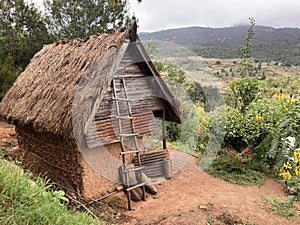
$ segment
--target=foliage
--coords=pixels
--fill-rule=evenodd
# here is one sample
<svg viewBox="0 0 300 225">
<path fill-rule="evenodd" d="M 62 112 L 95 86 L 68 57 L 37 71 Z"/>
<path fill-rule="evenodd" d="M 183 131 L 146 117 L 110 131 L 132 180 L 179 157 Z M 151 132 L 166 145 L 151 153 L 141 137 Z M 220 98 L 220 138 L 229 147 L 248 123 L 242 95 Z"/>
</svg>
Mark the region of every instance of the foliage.
<svg viewBox="0 0 300 225">
<path fill-rule="evenodd" d="M 0 101 L 6 92 L 11 86 L 16 78 L 27 65 L 35 53 L 42 48 L 43 44 L 49 43 L 51 39 L 46 28 L 45 21 L 40 11 L 35 6 L 33 3 L 30 4 L 23 0 L 0 0 Z"/>
<path fill-rule="evenodd" d="M 241 151 L 248 146 L 248 147 L 253 148 L 260 144 L 265 137 L 269 131 L 269 126 L 272 126 L 273 121 L 273 117 L 269 118 L 272 114 L 272 113 L 268 111 L 263 109 L 264 104 L 256 104 L 252 103 L 247 109 L 245 113 L 242 113 L 238 110 L 229 106 L 228 106 L 223 110 L 225 111 L 224 116 L 221 116 L 216 113 L 212 116 L 212 120 L 215 124 L 211 124 L 211 128 L 214 128 L 214 132 L 219 136 L 223 136 L 223 146 L 228 147 L 232 147 L 238 151 Z M 263 116 L 263 120 L 257 120 L 256 117 L 257 111 L 261 111 Z"/>
<path fill-rule="evenodd" d="M 14 64 L 13 58 L 10 56 L 5 57 L 7 58 L 1 59 L 0 57 L 0 101 L 13 83 L 16 78 L 20 72 L 20 69 L 16 68 Z"/>
<path fill-rule="evenodd" d="M 57 0 L 45 0 L 44 3 L 49 30 L 56 38 L 61 38 L 63 37 L 71 39 L 78 38 L 85 38 L 93 34 L 108 32 L 117 28 L 123 27 L 131 22 L 126 0 L 119 0 L 116 4 L 112 4 L 110 1 L 104 0 L 69 0 L 65 1 Z"/>
<path fill-rule="evenodd" d="M 291 196 L 294 196 L 295 198 L 295 200 L 300 201 L 300 178 L 299 176 L 295 176 L 295 174 L 293 174 L 292 178 L 289 180 L 284 180 L 284 191 Z"/>
<path fill-rule="evenodd" d="M 295 200 L 293 196 L 289 196 L 286 200 L 276 196 L 263 196 L 263 199 L 272 206 L 268 210 L 275 214 L 281 216 L 285 218 L 290 219 L 298 214 L 296 209 L 294 205 L 293 204 L 294 200 Z"/>
<path fill-rule="evenodd" d="M 245 45 L 241 48 L 240 49 L 241 57 L 240 55 L 241 60 L 240 65 L 238 69 L 241 74 L 245 75 L 249 75 L 250 71 L 253 69 L 253 65 L 250 63 L 252 62 L 251 55 L 251 48 L 253 37 L 255 30 L 254 28 L 255 22 L 254 18 L 249 18 L 250 23 L 250 27 L 249 28 L 246 36 L 246 40 Z"/>
<path fill-rule="evenodd" d="M 23 70 L 29 61 L 32 57 L 38 50 L 42 48 L 43 44 L 48 43 L 51 41 L 46 28 L 45 21 L 41 13 L 35 6 L 33 3 L 29 4 L 23 0 L 0 0 L 0 58 L 5 58 L 11 56 L 15 62 L 16 68 L 20 66 Z"/>
<path fill-rule="evenodd" d="M 246 109 L 246 108 L 255 98 L 259 90 L 258 83 L 258 81 L 253 79 L 246 78 L 244 79 L 238 79 L 230 84 L 229 86 L 232 92 L 233 99 L 234 103 L 234 107 L 240 110 L 240 112 L 244 113 Z"/>
<path fill-rule="evenodd" d="M 215 158 L 211 165 L 206 169 L 207 172 L 214 176 L 225 180 L 229 182 L 241 185 L 262 185 L 264 182 L 264 175 L 260 172 L 255 171 L 249 168 L 247 164 L 248 160 L 251 160 L 251 150 L 247 149 L 242 153 L 238 153 L 232 149 L 222 149 L 219 155 L 219 157 Z"/>
<path fill-rule="evenodd" d="M 226 111 L 226 119 L 225 121 L 226 133 L 224 137 L 224 142 L 225 146 L 231 146 L 239 151 L 243 149 L 248 146 L 252 148 L 258 144 L 263 138 L 265 134 L 265 128 L 266 130 L 265 124 L 255 118 L 255 113 L 252 112 L 242 113 L 235 109 L 227 106 Z"/>
<path fill-rule="evenodd" d="M 256 147 L 257 151 L 265 153 L 261 155 L 263 161 L 264 159 L 268 164 L 269 166 L 274 167 L 278 170 L 283 164 L 287 160 L 292 157 L 293 152 L 286 140 L 287 137 L 295 137 L 296 141 L 295 146 L 299 146 L 300 133 L 299 135 L 300 117 L 300 101 L 296 99 L 294 103 L 290 104 L 285 101 L 280 103 L 280 107 L 279 105 L 276 110 L 270 111 L 271 117 L 272 115 L 273 124 L 270 128 L 270 130 L 264 140 Z"/>
<path fill-rule="evenodd" d="M 35 182 L 31 180 L 32 175 L 4 162 L 4 160 L 0 159 L 0 166 L 0 224 L 6 225 L 13 224 L 88 224 L 97 224 L 99 223 L 85 213 L 81 213 L 73 212 L 68 210 L 66 204 L 68 201 L 63 191 L 50 191 L 50 186 L 48 182 L 39 178 Z"/>
<path fill-rule="evenodd" d="M 184 119 L 184 123 L 181 125 L 176 124 L 171 122 L 167 122 L 167 136 L 169 141 L 174 142 L 178 145 L 185 145 L 180 147 L 190 151 L 196 151 L 203 150 L 208 141 L 209 137 L 209 115 L 206 114 L 203 106 L 206 98 L 203 91 L 203 87 L 197 83 L 186 80 L 186 75 L 184 71 L 172 65 L 165 62 L 155 62 L 156 67 L 167 83 L 169 87 L 174 94 L 181 102 L 181 109 Z"/>
</svg>

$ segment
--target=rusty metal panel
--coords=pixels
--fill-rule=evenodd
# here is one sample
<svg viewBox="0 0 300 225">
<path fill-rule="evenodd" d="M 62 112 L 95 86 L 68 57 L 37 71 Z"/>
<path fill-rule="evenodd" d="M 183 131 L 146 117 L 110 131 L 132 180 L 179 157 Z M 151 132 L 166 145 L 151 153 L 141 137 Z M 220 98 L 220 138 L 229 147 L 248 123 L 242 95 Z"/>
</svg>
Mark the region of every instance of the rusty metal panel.
<svg viewBox="0 0 300 225">
<path fill-rule="evenodd" d="M 87 133 L 86 138 L 87 145 L 91 148 L 93 148 L 100 145 L 114 143 L 119 141 L 119 136 L 118 119 L 113 117 L 106 119 L 95 118 L 90 128 Z M 142 135 L 148 134 L 159 129 L 159 125 L 152 112 L 147 112 L 145 113 L 137 114 L 133 115 L 135 133 L 139 136 L 144 136 Z M 126 119 L 121 119 L 122 129 L 123 133 L 128 134 L 133 133 L 130 121 L 127 117 Z"/>
</svg>

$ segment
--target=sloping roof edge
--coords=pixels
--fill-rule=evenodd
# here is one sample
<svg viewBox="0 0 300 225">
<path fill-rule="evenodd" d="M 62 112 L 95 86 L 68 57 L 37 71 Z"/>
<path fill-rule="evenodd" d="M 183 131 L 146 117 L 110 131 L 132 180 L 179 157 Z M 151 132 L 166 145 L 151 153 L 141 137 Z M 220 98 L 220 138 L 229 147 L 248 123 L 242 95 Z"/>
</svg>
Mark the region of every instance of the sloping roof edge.
<svg viewBox="0 0 300 225">
<path fill-rule="evenodd" d="M 174 113 L 174 116 L 166 115 L 166 119 L 173 122 L 182 123 L 183 121 L 183 117 L 181 112 L 179 109 L 180 103 L 178 99 L 174 96 L 170 90 L 167 85 L 163 80 L 149 56 L 146 51 L 144 47 L 141 43 L 139 39 L 138 38 L 136 45 L 144 61 L 148 67 L 149 68 L 162 92 L 160 97 L 164 98 L 170 105 L 171 109 Z"/>
</svg>

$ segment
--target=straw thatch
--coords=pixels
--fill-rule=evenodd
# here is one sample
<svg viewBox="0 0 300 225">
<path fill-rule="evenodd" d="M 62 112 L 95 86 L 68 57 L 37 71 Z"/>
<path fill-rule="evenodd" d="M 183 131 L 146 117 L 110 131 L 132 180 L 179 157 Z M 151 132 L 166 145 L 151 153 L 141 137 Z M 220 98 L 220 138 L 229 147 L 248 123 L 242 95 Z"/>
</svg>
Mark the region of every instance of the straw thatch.
<svg viewBox="0 0 300 225">
<path fill-rule="evenodd" d="M 64 40 L 46 46 L 36 54 L 24 72 L 22 73 L 3 99 L 0 105 L 0 114 L 6 117 L 9 121 L 17 124 L 21 126 L 28 125 L 41 132 L 47 132 L 69 138 L 73 136 L 72 121 L 72 106 L 75 92 L 78 84 L 82 77 L 88 72 L 91 67 L 95 67 L 95 64 L 99 65 L 98 69 L 110 68 L 114 62 L 114 58 L 118 52 L 118 48 L 122 43 L 127 32 L 118 31 L 113 34 L 103 34 L 93 36 L 86 40 L 76 40 L 72 41 Z M 105 90 L 108 81 L 107 70 L 101 72 L 102 77 L 98 80 L 100 84 L 95 85 L 102 88 L 100 89 Z"/>
<path fill-rule="evenodd" d="M 131 39 L 132 30 L 121 31 L 119 30 L 112 34 L 107 34 L 95 35 L 85 40 L 61 40 L 57 42 L 46 46 L 36 54 L 24 72 L 19 76 L 17 80 L 0 103 L 0 114 L 7 118 L 11 122 L 22 126 L 29 125 L 39 132 L 47 132 L 67 138 L 74 138 L 73 131 L 77 132 L 76 137 L 82 136 L 101 101 L 111 81 L 113 75 L 117 70 L 122 58 Z M 155 78 L 160 90 L 162 98 L 170 102 L 166 108 L 166 119 L 178 122 L 181 122 L 181 115 L 177 108 L 178 104 L 166 85 L 161 79 L 140 42 L 137 46 L 141 58 L 146 62 L 149 70 Z"/>
</svg>

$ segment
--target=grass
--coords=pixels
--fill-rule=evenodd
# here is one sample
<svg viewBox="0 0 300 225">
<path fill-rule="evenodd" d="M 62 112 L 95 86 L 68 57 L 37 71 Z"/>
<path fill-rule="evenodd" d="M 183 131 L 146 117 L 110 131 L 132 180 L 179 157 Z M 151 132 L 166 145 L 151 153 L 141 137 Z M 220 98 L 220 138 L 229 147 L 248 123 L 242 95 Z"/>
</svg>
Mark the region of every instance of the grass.
<svg viewBox="0 0 300 225">
<path fill-rule="evenodd" d="M 207 172 L 213 176 L 224 180 L 228 182 L 240 185 L 263 185 L 265 181 L 265 176 L 263 173 L 238 165 L 236 166 L 227 161 L 223 161 L 218 158 L 216 158 L 212 163 L 206 170 L 206 172 Z"/>
<path fill-rule="evenodd" d="M 100 222 L 94 219 L 89 215 L 87 213 L 68 210 L 67 205 L 68 201 L 63 191 L 56 191 L 50 190 L 50 186 L 47 181 L 37 177 L 34 182 L 32 179 L 34 177 L 29 173 L 10 165 L 4 160 L 0 158 L 0 224 L 6 225 L 15 224 L 61 224 L 65 225 L 72 224 L 100 224 Z"/>
<path fill-rule="evenodd" d="M 290 219 L 298 214 L 296 209 L 293 203 L 295 199 L 295 197 L 294 196 L 290 196 L 286 199 L 281 198 L 277 196 L 263 196 L 263 199 L 271 206 L 267 209 L 274 214 L 281 216 L 285 218 Z"/>
</svg>

